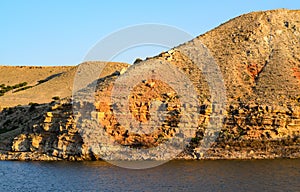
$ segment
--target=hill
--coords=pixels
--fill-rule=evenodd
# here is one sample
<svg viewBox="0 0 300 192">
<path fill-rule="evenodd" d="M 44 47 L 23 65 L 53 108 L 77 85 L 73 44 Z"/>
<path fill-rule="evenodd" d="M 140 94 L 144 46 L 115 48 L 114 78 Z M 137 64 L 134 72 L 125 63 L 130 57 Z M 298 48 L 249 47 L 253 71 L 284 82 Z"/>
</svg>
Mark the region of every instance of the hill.
<svg viewBox="0 0 300 192">
<path fill-rule="evenodd" d="M 0 66 L 0 84 L 3 84 L 7 86 L 11 86 L 16 85 L 20 83 L 26 82 L 28 85 L 7 92 L 2 96 L 0 96 L 0 108 L 11 107 L 19 105 L 27 105 L 30 103 L 39 103 L 39 104 L 51 102 L 53 97 L 63 98 L 70 97 L 72 93 L 74 77 L 77 70 L 76 66 L 51 67 L 47 67 L 13 66 Z M 118 63 L 108 63 L 105 69 L 102 74 L 104 76 L 112 73 L 116 70 L 122 66 L 126 66 L 126 64 Z M 17 91 L 22 88 L 26 88 L 23 90 Z"/>
<path fill-rule="evenodd" d="M 24 80 L 34 84 L 41 79 L 54 77 L 27 90 L 14 93 L 6 93 L 0 99 L 5 105 L 17 97 L 26 105 L 30 98 L 38 98 L 34 101 L 47 103 L 35 105 L 15 107 L 3 110 L 0 115 L 2 159 L 57 160 L 61 159 L 76 160 L 96 160 L 105 157 L 112 158 L 119 150 L 118 159 L 159 159 L 172 153 L 181 142 L 169 147 L 161 145 L 175 137 L 181 139 L 184 130 L 191 131 L 188 136 L 189 142 L 176 158 L 189 159 L 222 159 L 300 158 L 300 151 L 300 48 L 300 10 L 276 10 L 250 13 L 233 19 L 210 31 L 192 40 L 159 55 L 129 67 L 125 73 L 121 68 L 128 68 L 126 64 L 111 63 L 108 67 L 107 72 L 79 92 L 80 99 L 67 97 L 71 95 L 70 86 L 74 80 L 75 68 L 62 68 L 48 74 Z M 165 119 L 156 122 L 163 123 L 158 127 L 150 123 L 149 130 L 138 131 L 139 126 L 150 121 L 153 100 L 162 109 L 166 111 Z M 167 83 L 159 79 L 150 78 L 155 69 L 143 73 L 129 74 L 136 69 L 150 69 L 157 61 L 170 63 L 164 67 L 155 64 L 157 70 L 164 74 L 161 78 L 173 80 Z M 217 68 L 199 69 L 194 61 L 201 58 L 205 63 L 214 57 Z M 224 102 L 224 109 L 219 107 L 220 103 L 215 103 L 213 98 L 224 97 L 220 91 L 223 81 L 227 98 Z M 182 100 L 195 99 L 186 82 L 191 82 L 195 88 L 196 103 L 181 103 Z M 127 148 L 151 150 L 143 155 L 128 153 Z M 215 117 L 220 117 L 221 123 L 212 127 L 212 132 L 208 128 Z M 131 114 L 123 119 L 117 118 L 124 113 L 118 111 L 123 108 Z M 187 55 L 185 51 L 192 47 L 203 50 Z M 66 97 L 57 101 L 49 103 L 53 96 Z M 123 92 L 113 89 L 123 77 L 119 87 Z M 176 85 L 183 89 L 180 94 L 175 90 Z M 184 112 L 189 110 L 192 116 L 184 116 Z M 111 99 L 121 99 L 114 105 Z M 104 143 L 101 139 L 103 135 L 108 135 Z M 95 91 L 95 97 L 91 97 L 90 90 Z M 122 152 L 121 146 L 125 146 L 126 150 Z M 153 149 L 158 156 L 153 157 Z M 138 124 L 131 123 L 133 118 Z M 9 105 L 16 105 L 16 100 Z M 218 74 L 219 67 L 222 79 Z M 114 93 L 117 98 L 110 97 Z M 174 66 L 179 72 L 173 71 Z M 25 119 L 21 114 L 27 114 Z M 130 91 L 128 95 L 121 95 Z M 207 58 L 210 53 L 212 58 Z"/>
</svg>

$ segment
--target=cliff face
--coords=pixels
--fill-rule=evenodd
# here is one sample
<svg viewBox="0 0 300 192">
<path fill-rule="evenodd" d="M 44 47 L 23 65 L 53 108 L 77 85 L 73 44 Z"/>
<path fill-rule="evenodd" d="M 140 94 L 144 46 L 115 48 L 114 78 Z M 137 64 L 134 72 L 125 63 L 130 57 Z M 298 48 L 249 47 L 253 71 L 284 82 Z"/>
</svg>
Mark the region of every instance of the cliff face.
<svg viewBox="0 0 300 192">
<path fill-rule="evenodd" d="M 154 60 L 167 61 L 184 73 L 193 84 L 198 95 L 197 108 L 199 118 L 195 120 L 197 127 L 190 137 L 190 142 L 177 157 L 186 159 L 209 158 L 275 158 L 279 157 L 300 158 L 300 35 L 300 11 L 280 10 L 271 11 L 252 13 L 238 17 L 199 37 L 167 52 L 146 61 Z M 167 113 L 167 117 L 163 124 L 150 134 L 139 134 L 130 132 L 126 127 L 119 123 L 113 112 L 115 108 L 112 104 L 111 97 L 113 86 L 125 65 L 115 64 L 98 81 L 94 102 L 78 102 L 72 104 L 84 107 L 94 107 L 93 113 L 83 114 L 73 113 L 71 100 L 67 98 L 59 101 L 54 101 L 48 104 L 13 107 L 2 111 L 0 115 L 0 139 L 1 159 L 57 160 L 61 159 L 76 160 L 88 160 L 101 159 L 101 155 L 110 152 L 104 145 L 98 150 L 90 145 L 98 142 L 96 134 L 82 134 L 82 127 L 78 126 L 78 122 L 84 122 L 84 117 L 95 118 L 113 142 L 133 148 L 155 148 L 180 132 L 179 128 L 181 113 L 185 107 L 176 96 L 176 91 L 162 81 L 151 79 L 146 79 L 138 83 L 128 97 L 129 105 L 129 110 L 133 118 L 142 123 L 148 123 L 150 116 L 151 104 L 154 100 L 164 104 Z M 207 47 L 221 71 L 225 84 L 227 97 L 222 128 L 212 146 L 204 153 L 201 143 L 215 107 L 211 102 L 211 95 L 207 81 L 200 70 L 196 68 L 192 60 L 179 50 L 201 42 Z M 138 64 L 132 67 L 142 67 L 144 63 Z"/>
</svg>

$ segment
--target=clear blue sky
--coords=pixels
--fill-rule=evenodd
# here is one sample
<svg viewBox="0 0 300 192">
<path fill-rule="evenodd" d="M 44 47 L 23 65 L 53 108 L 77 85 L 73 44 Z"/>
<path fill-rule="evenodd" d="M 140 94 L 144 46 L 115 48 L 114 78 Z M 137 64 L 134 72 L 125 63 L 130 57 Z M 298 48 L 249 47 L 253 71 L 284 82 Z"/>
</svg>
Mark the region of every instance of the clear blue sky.
<svg viewBox="0 0 300 192">
<path fill-rule="evenodd" d="M 203 1 L 199 0 L 191 1 L 168 0 L 160 1 L 151 0 L 147 1 L 119 0 L 100 1 L 92 0 L 50 0 L 46 1 L 36 0 L 0 0 L 0 65 L 75 65 L 81 62 L 91 47 L 100 40 L 111 33 L 127 26 L 146 23 L 155 23 L 171 25 L 180 28 L 194 36 L 199 35 L 238 15 L 254 11 L 281 8 L 300 9 L 300 0 L 213 0 Z"/>
</svg>

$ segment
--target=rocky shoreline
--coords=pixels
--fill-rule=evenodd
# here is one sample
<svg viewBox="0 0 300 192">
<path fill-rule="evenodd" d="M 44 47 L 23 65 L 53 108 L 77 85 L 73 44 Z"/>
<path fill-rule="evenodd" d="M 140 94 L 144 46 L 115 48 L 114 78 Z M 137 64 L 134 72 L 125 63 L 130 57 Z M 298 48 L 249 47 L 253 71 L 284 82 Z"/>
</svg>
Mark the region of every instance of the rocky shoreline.
<svg viewBox="0 0 300 192">
<path fill-rule="evenodd" d="M 211 147 L 203 151 L 199 145 L 201 139 L 201 129 L 196 133 L 189 144 L 184 151 L 174 158 L 180 160 L 197 160 L 208 159 L 212 160 L 221 159 L 265 159 L 288 158 L 300 158 L 300 147 L 299 114 L 295 113 L 287 113 L 286 111 L 277 109 L 269 109 L 268 113 L 265 107 L 255 106 L 246 110 L 239 109 L 239 114 L 234 113 L 234 108 L 228 113 L 224 126 L 218 137 Z M 0 157 L 0 160 L 45 161 L 58 161 L 62 160 L 73 161 L 101 160 L 101 156 L 97 155 L 96 151 L 92 151 L 88 146 L 86 146 L 75 125 L 72 110 L 72 105 L 69 99 L 58 103 L 39 105 L 34 107 L 21 107 L 11 108 L 2 112 L 11 124 L 6 124 L 7 127 L 14 127 L 11 125 L 23 118 L 18 116 L 18 112 L 26 110 L 26 113 L 39 114 L 43 114 L 36 118 L 36 122 L 28 121 L 32 124 L 30 128 L 28 124 L 23 124 L 24 127 L 13 137 L 4 138 L 2 133 Z M 211 109 L 206 109 L 202 116 L 203 119 L 210 113 Z M 257 114 L 263 114 L 262 118 Z M 117 160 L 127 160 L 125 155 L 124 159 Z M 158 153 L 164 153 L 164 151 L 159 151 Z"/>
<path fill-rule="evenodd" d="M 72 68 L 71 72 L 60 72 L 59 75 L 51 73 L 51 79 L 17 93 L 8 93 L 2 98 L 10 99 L 21 98 L 23 103 L 19 106 L 6 107 L 0 111 L 0 160 L 71 161 L 101 160 L 105 157 L 115 160 L 163 160 L 164 156 L 185 160 L 218 159 L 255 159 L 300 158 L 300 19 L 299 10 L 274 10 L 247 14 L 233 19 L 209 32 L 157 56 L 141 60 L 130 67 L 123 63 L 111 63 L 102 76 L 97 76 L 97 80 L 79 90 L 80 100 L 72 98 L 69 89 L 65 92 L 60 88 L 75 81 L 73 77 L 77 68 Z M 113 88 L 118 79 L 139 67 L 147 69 L 150 63 L 155 61 L 159 63 L 168 63 L 181 73 L 165 72 L 163 77 L 173 77 L 174 82 L 169 83 L 183 88 L 187 87 L 184 83 L 190 82 L 197 96 L 196 103 L 181 103 L 181 98 L 189 98 L 189 93 L 184 88 L 180 96 L 171 86 L 159 79 L 141 79 L 128 95 L 121 97 L 126 99 L 131 117 L 141 124 L 149 123 L 153 102 L 166 112 L 163 120 L 155 120 L 154 125 L 140 134 L 131 130 L 138 129 L 126 121 L 130 126 L 123 125 L 118 121 L 116 113 L 122 107 L 112 103 Z M 30 91 L 34 89 L 36 94 L 41 93 L 49 87 L 54 95 L 47 95 L 47 102 L 43 104 L 32 103 L 26 99 L 34 97 Z M 227 99 L 222 105 L 224 109 L 218 107 L 222 104 L 213 102 L 213 94 L 221 95 L 218 82 L 225 85 Z M 204 58 L 203 62 L 215 60 L 217 68 L 201 70 L 196 64 L 194 58 Z M 173 138 L 182 139 L 183 130 L 189 132 L 185 139 L 189 141 L 183 145 L 179 141 L 172 147 L 159 147 Z M 133 149 L 156 149 L 144 155 L 126 152 Z M 223 78 L 216 78 L 213 84 L 215 89 L 211 89 L 208 77 L 214 77 L 218 68 Z M 221 115 L 221 124 L 208 130 L 209 126 L 216 116 L 215 114 Z M 200 54 L 196 52 L 187 56 L 184 51 L 192 47 L 205 51 Z M 195 113 L 190 119 L 183 116 L 185 111 Z M 141 73 L 133 74 L 128 82 L 138 79 Z M 179 77 L 180 73 L 189 80 L 184 82 Z M 129 89 L 125 81 L 123 86 L 125 93 Z M 63 99 L 55 97 L 63 92 Z M 92 97 L 87 90 L 94 90 Z M 97 64 L 108 66 L 104 61 Z M 211 54 L 211 60 L 204 56 Z M 52 102 L 48 102 L 51 97 L 55 98 Z M 95 88 L 89 86 L 96 82 Z M 87 66 L 96 64 L 87 62 Z M 56 91 L 56 84 L 61 86 Z M 102 141 L 103 133 L 107 136 Z M 177 149 L 177 155 L 172 154 Z M 209 145 L 203 145 L 206 141 Z M 121 146 L 126 150 L 120 150 Z M 112 147 L 111 143 L 117 144 Z"/>
</svg>

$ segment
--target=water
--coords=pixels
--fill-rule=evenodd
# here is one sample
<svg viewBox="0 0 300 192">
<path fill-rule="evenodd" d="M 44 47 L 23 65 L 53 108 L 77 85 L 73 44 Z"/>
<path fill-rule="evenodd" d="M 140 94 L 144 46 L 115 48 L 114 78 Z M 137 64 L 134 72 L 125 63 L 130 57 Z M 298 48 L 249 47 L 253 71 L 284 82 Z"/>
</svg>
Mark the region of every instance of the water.
<svg viewBox="0 0 300 192">
<path fill-rule="evenodd" d="M 300 191 L 300 159 L 296 160 L 255 160 L 240 161 L 236 160 L 202 161 L 173 161 L 155 168 L 144 170 L 130 170 L 116 167 L 105 162 L 9 162 L 0 162 L 0 190 L 3 191 Z"/>
</svg>

